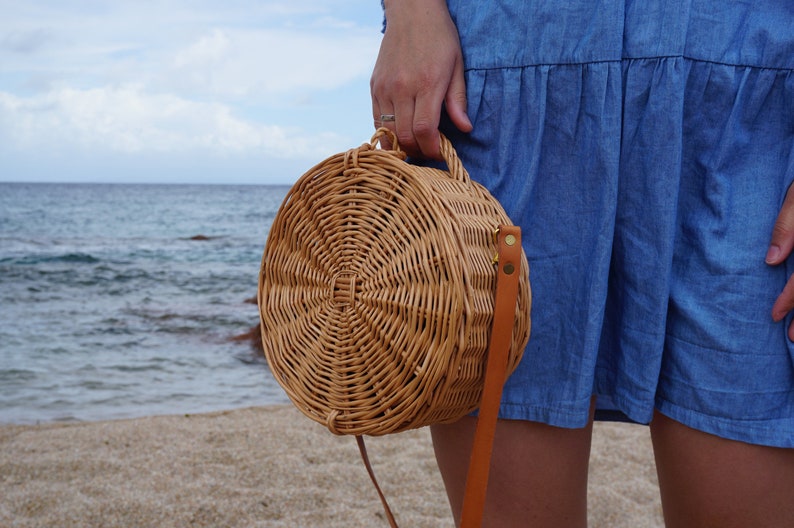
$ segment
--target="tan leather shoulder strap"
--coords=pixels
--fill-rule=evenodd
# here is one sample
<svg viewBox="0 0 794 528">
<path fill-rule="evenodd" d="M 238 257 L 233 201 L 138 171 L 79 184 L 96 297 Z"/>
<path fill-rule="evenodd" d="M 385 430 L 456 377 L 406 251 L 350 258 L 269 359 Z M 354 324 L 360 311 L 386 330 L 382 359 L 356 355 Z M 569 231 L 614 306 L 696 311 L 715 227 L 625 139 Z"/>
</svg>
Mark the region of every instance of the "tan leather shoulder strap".
<svg viewBox="0 0 794 528">
<path fill-rule="evenodd" d="M 359 451 L 371 480 L 378 494 L 391 528 L 399 528 L 385 496 L 378 483 L 370 462 L 366 448 L 365 442 L 363 436 L 357 434 L 356 438 Z"/>
<path fill-rule="evenodd" d="M 500 226 L 498 237 L 498 269 L 493 322 L 490 336 L 488 357 L 483 391 L 466 484 L 461 522 L 461 528 L 479 528 L 482 523 L 494 436 L 503 386 L 505 381 L 515 315 L 521 269 L 521 237 L 520 228 L 516 226 Z"/>
</svg>

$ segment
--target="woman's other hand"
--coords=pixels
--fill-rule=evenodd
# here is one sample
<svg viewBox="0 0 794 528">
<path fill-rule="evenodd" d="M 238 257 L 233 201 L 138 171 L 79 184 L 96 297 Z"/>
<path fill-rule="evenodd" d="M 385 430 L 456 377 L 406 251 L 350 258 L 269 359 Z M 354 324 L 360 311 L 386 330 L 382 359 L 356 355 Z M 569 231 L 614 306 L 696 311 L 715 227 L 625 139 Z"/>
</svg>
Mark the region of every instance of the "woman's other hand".
<svg viewBox="0 0 794 528">
<path fill-rule="evenodd" d="M 794 246 L 794 191 L 789 188 L 773 229 L 772 238 L 766 257 L 767 264 L 778 265 L 784 262 L 791 253 Z M 772 310 L 772 318 L 777 322 L 781 321 L 794 307 L 794 274 L 788 280 L 783 290 L 774 303 Z M 788 330 L 789 339 L 794 341 L 794 320 Z"/>
<path fill-rule="evenodd" d="M 438 129 L 442 105 L 445 104 L 447 113 L 455 126 L 465 132 L 471 131 L 472 126 L 466 113 L 466 94 L 462 55 L 457 30 L 451 19 L 444 0 L 385 0 L 385 10 L 387 25 L 371 80 L 372 111 L 376 128 L 383 125 L 395 131 L 401 148 L 411 155 L 439 159 L 440 155 L 440 141 Z M 381 121 L 381 115 L 394 115 L 394 121 Z"/>
</svg>

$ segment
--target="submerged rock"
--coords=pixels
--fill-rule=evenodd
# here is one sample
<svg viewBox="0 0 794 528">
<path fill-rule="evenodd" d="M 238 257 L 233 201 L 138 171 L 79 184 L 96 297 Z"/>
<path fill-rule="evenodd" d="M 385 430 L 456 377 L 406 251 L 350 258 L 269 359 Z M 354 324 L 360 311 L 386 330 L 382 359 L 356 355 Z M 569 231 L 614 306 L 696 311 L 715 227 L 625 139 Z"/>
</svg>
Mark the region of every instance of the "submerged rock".
<svg viewBox="0 0 794 528">
<path fill-rule="evenodd" d="M 231 341 L 242 342 L 248 341 L 252 348 L 253 348 L 263 354 L 263 348 L 259 322 L 256 325 L 250 328 L 247 332 L 234 336 L 230 339 Z"/>
</svg>

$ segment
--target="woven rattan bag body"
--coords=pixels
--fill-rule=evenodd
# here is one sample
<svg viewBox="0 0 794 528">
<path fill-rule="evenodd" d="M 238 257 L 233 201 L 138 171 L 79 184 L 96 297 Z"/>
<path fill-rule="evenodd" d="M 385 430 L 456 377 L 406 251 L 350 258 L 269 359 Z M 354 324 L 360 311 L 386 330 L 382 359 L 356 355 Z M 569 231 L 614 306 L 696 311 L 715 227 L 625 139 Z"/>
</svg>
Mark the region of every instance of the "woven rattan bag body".
<svg viewBox="0 0 794 528">
<path fill-rule="evenodd" d="M 494 305 L 495 267 L 495 229 L 511 222 L 500 204 L 480 185 L 470 179 L 449 141 L 442 137 L 442 153 L 449 171 L 407 164 L 398 146 L 388 150 L 376 146 L 389 131 L 381 129 L 363 146 L 330 157 L 304 174 L 288 193 L 275 218 L 267 240 L 260 271 L 258 294 L 264 352 L 272 373 L 296 406 L 306 415 L 337 434 L 380 435 L 458 419 L 479 406 Z M 515 369 L 529 336 L 531 299 L 526 258 L 522 252 L 519 291 L 508 371 Z"/>
</svg>

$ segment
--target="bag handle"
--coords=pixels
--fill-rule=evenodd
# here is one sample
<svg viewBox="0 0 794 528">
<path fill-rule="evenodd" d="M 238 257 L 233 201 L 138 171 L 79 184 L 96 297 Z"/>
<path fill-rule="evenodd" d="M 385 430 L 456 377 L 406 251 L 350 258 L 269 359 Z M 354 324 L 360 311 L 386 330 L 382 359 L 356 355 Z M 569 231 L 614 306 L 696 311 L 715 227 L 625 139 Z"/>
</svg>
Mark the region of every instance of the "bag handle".
<svg viewBox="0 0 794 528">
<path fill-rule="evenodd" d="M 465 489 L 462 515 L 461 528 L 481 528 L 490 467 L 494 436 L 503 386 L 507 376 L 507 369 L 517 302 L 521 269 L 521 227 L 500 225 L 496 233 L 498 252 L 494 262 L 498 265 L 493 317 L 484 383 Z M 395 518 L 377 481 L 368 457 L 363 437 L 357 434 L 356 439 L 363 462 L 379 496 L 391 528 L 398 528 Z"/>
<path fill-rule="evenodd" d="M 468 184 L 471 180 L 469 175 L 463 164 L 459 158 L 455 149 L 451 142 L 444 134 L 440 133 L 440 153 L 447 166 L 450 177 L 455 180 Z M 400 147 L 395 133 L 391 130 L 385 127 L 381 127 L 376 130 L 370 141 L 369 147 L 364 143 L 365 148 L 374 148 L 383 138 L 387 138 L 390 144 L 392 150 L 400 159 L 404 159 L 406 155 Z"/>
</svg>

